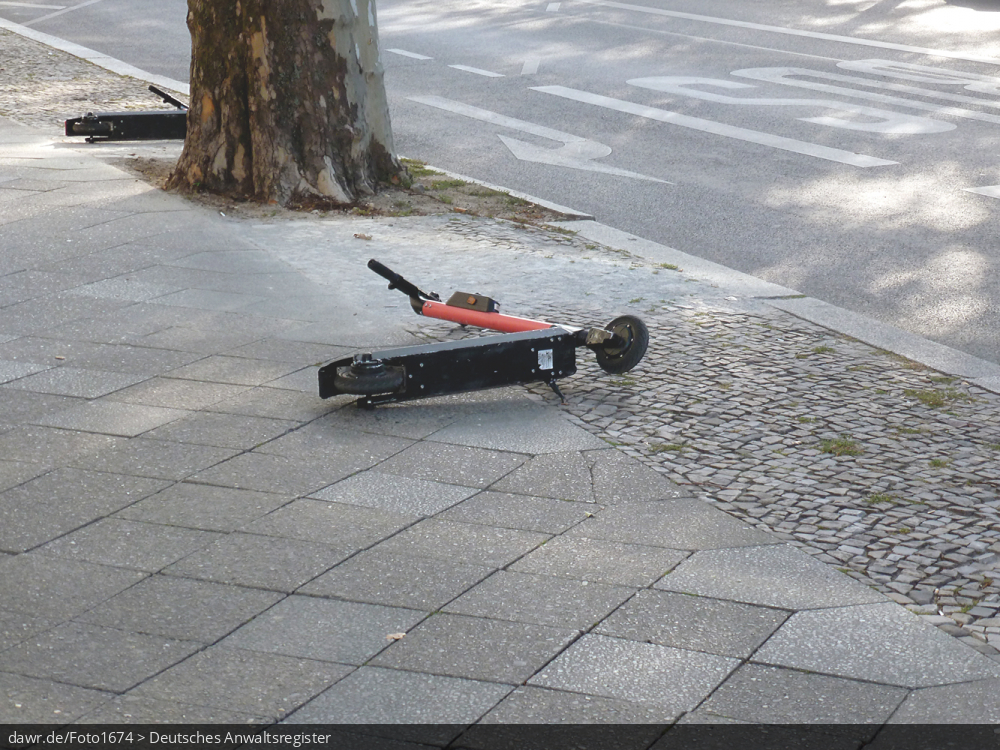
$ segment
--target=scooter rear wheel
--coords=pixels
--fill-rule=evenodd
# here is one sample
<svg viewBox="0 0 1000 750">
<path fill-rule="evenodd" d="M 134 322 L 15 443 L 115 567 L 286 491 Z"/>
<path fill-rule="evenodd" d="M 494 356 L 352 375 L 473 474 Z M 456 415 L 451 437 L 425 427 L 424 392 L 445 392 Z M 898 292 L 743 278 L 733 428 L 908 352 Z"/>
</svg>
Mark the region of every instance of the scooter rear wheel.
<svg viewBox="0 0 1000 750">
<path fill-rule="evenodd" d="M 647 349 L 649 337 L 648 330 L 643 321 L 635 316 L 625 315 L 612 320 L 604 329 L 614 333 L 624 340 L 623 344 L 619 346 L 606 345 L 595 350 L 596 358 L 601 369 L 611 374 L 621 374 L 632 370 L 642 359 Z"/>
<path fill-rule="evenodd" d="M 387 367 L 381 360 L 373 360 L 370 354 L 357 356 L 350 367 L 339 369 L 334 377 L 333 382 L 337 390 L 342 393 L 366 396 L 391 393 L 399 389 L 403 382 L 404 376 L 402 368 L 394 367 Z"/>
</svg>

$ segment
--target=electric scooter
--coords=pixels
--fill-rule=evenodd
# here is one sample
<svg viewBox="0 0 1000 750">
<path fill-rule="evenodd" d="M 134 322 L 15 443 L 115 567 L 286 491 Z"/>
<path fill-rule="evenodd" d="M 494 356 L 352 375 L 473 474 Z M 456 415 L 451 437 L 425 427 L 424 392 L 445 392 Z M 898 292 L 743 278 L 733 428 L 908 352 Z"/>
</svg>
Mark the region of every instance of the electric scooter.
<svg viewBox="0 0 1000 750">
<path fill-rule="evenodd" d="M 546 382 L 563 403 L 567 402 L 556 380 L 576 373 L 576 349 L 583 346 L 593 351 L 602 370 L 612 374 L 626 373 L 638 365 L 647 350 L 649 336 L 647 327 L 640 318 L 629 315 L 618 316 L 603 328 L 584 328 L 501 314 L 498 301 L 484 295 L 456 292 L 444 303 L 436 293 L 427 293 L 373 258 L 367 267 L 389 281 L 389 290 L 396 289 L 408 296 L 414 312 L 424 316 L 503 333 L 458 341 L 409 346 L 359 354 L 325 364 L 319 371 L 319 395 L 323 399 L 342 394 L 360 395 L 357 405 L 368 408 L 383 404 L 534 382 Z"/>
</svg>

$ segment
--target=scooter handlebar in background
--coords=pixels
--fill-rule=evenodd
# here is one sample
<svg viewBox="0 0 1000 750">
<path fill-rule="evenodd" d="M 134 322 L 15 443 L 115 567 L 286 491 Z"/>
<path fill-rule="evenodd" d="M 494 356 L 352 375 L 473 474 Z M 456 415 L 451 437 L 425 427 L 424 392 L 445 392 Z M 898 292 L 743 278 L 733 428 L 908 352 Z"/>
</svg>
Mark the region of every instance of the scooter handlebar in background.
<svg viewBox="0 0 1000 750">
<path fill-rule="evenodd" d="M 420 290 L 417 286 L 375 259 L 370 259 L 367 267 L 388 281 L 389 281 L 389 289 L 397 289 L 412 298 L 429 300 L 440 301 L 439 295 L 435 293 L 427 293 Z"/>
</svg>

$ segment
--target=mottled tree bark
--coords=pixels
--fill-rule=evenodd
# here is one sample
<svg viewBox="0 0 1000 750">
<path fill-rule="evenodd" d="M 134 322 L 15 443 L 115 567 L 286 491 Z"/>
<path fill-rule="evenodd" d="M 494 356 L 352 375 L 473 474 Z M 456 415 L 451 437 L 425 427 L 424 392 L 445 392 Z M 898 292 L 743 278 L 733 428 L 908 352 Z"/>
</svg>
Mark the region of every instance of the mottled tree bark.
<svg viewBox="0 0 1000 750">
<path fill-rule="evenodd" d="M 197 189 L 285 205 L 325 203 L 348 204 L 375 191 L 379 183 L 398 180 L 402 170 L 394 151 L 378 43 L 374 0 L 188 0 L 188 25 L 192 37 L 191 100 L 184 149 L 169 183 L 171 187 Z"/>
</svg>

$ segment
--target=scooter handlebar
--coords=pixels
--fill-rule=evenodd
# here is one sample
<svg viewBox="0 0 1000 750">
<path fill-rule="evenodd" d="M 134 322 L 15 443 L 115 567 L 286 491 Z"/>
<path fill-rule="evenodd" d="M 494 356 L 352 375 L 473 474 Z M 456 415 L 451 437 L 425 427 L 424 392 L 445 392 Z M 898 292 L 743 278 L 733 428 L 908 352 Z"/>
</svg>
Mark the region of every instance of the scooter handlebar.
<svg viewBox="0 0 1000 750">
<path fill-rule="evenodd" d="M 418 299 L 439 300 L 439 296 L 435 293 L 425 293 L 413 284 L 383 264 L 374 259 L 370 259 L 368 263 L 368 268 L 389 281 L 389 289 L 398 289 L 409 297 Z"/>
</svg>

